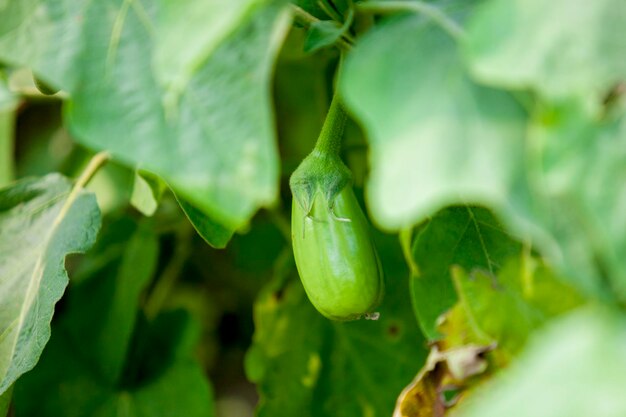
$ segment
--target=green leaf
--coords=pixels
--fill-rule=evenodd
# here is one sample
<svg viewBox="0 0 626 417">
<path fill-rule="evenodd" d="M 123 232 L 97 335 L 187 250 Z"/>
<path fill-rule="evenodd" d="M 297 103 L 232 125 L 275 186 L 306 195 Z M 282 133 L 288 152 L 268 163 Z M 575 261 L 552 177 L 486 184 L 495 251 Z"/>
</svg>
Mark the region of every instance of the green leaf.
<svg viewBox="0 0 626 417">
<path fill-rule="evenodd" d="M 16 114 L 15 112 L 18 102 L 13 94 L 9 91 L 5 81 L 0 72 L 0 186 L 5 186 L 14 180 L 14 126 Z"/>
<path fill-rule="evenodd" d="M 327 14 L 324 11 L 320 6 L 320 3 L 316 0 L 291 0 L 291 4 L 292 3 L 306 11 L 308 13 L 319 19 L 323 19 L 328 18 Z"/>
<path fill-rule="evenodd" d="M 175 197 L 182 210 L 197 232 L 209 245 L 215 248 L 224 248 L 228 243 L 234 234 L 234 230 L 227 228 L 187 201 L 177 196 Z M 135 181 L 131 200 L 131 204 L 143 214 L 147 216 L 152 216 L 156 210 L 163 194 L 168 187 L 158 176 L 144 171 L 137 171 L 135 177 Z"/>
<path fill-rule="evenodd" d="M 583 0 L 558 0 L 547 2 L 540 0 L 491 0 L 478 9 L 469 25 L 466 46 L 467 59 L 474 75 L 487 84 L 510 88 L 528 88 L 536 91 L 549 100 L 558 101 L 567 98 L 580 98 L 596 108 L 601 105 L 603 98 L 615 84 L 626 79 L 626 62 L 623 57 L 626 46 L 626 38 L 623 34 L 623 25 L 626 20 L 626 3 L 620 0 L 599 0 L 591 2 Z"/>
<path fill-rule="evenodd" d="M 507 259 L 520 253 L 521 245 L 509 235 L 489 211 L 483 208 L 465 207 L 451 207 L 437 213 L 420 231 L 413 242 L 412 257 L 419 267 L 420 275 L 411 277 L 411 291 L 414 308 L 422 330 L 427 338 L 432 340 L 440 338 L 440 333 L 436 330 L 439 317 L 457 302 L 457 296 L 452 279 L 452 267 L 456 265 L 468 271 L 485 271 L 492 275 L 497 274 Z"/>
<path fill-rule="evenodd" d="M 309 30 L 304 46 L 304 52 L 313 52 L 322 48 L 332 45 L 340 39 L 346 29 L 338 23 L 334 21 L 320 21 L 312 24 Z"/>
<path fill-rule="evenodd" d="M 80 313 L 66 317 L 67 336 L 84 351 L 81 356 L 92 363 L 92 367 L 97 369 L 100 377 L 112 384 L 117 383 L 123 371 L 136 319 L 140 296 L 150 283 L 156 269 L 158 258 L 158 244 L 156 235 L 148 222 L 136 222 L 129 218 L 123 218 L 113 223 L 108 224 L 93 250 L 93 260 L 77 271 L 77 284 L 70 293 L 67 300 L 68 308 Z"/>
<path fill-rule="evenodd" d="M 541 111 L 530 126 L 528 140 L 533 151 L 528 178 L 532 195 L 528 198 L 516 198 L 518 209 L 525 210 L 531 223 L 550 237 L 542 236 L 531 229 L 539 248 L 577 287 L 587 294 L 607 298 L 611 292 L 622 300 L 626 300 L 626 225 L 623 220 L 626 188 L 626 117 L 616 120 L 608 117 L 602 120 L 591 119 L 580 106 L 570 103 Z"/>
<path fill-rule="evenodd" d="M 83 17 L 90 2 L 83 0 L 74 1 L 70 0 L 5 0 L 0 6 L 2 13 L 0 17 L 0 60 L 15 66 L 28 66 L 52 87 L 61 87 L 67 91 L 73 91 L 79 80 L 79 67 L 76 63 L 85 47 L 84 31 L 90 29 Z"/>
<path fill-rule="evenodd" d="M 387 293 L 380 307 L 380 319 L 376 321 L 363 320 L 343 323 L 328 321 L 312 307 L 299 281 L 291 280 L 283 284 L 283 275 L 279 274 L 261 294 L 255 306 L 255 318 L 256 330 L 253 344 L 246 359 L 247 376 L 258 385 L 261 395 L 258 415 L 275 417 L 299 415 L 306 416 L 388 416 L 392 413 L 397 395 L 423 365 L 426 355 L 426 350 L 414 319 L 406 289 L 407 271 L 399 248 L 394 237 L 388 236 L 377 241 L 387 280 Z M 290 275 L 295 268 L 290 258 L 288 263 L 278 270 Z"/>
<path fill-rule="evenodd" d="M 446 205 L 457 203 L 474 203 L 495 206 L 502 205 L 520 167 L 520 157 L 523 153 L 524 115 L 520 108 L 507 94 L 475 85 L 467 77 L 454 40 L 438 28 L 415 17 L 410 16 L 392 20 L 369 32 L 349 56 L 339 79 L 346 105 L 361 123 L 369 138 L 371 150 L 371 174 L 368 186 L 368 203 L 375 221 L 382 227 L 395 230 L 413 225 Z"/>
<path fill-rule="evenodd" d="M 161 198 L 167 187 L 165 183 L 157 176 L 148 172 L 136 170 L 134 180 L 133 189 L 130 202 L 136 209 L 144 215 L 150 217 L 156 212 Z"/>
<path fill-rule="evenodd" d="M 12 0 L 0 16 L 0 58 L 17 64 L 29 66 L 70 93 L 71 100 L 65 107 L 66 122 L 77 141 L 95 150 L 107 149 L 117 161 L 153 172 L 161 177 L 182 197 L 222 225 L 235 229 L 244 225 L 259 207 L 271 205 L 278 195 L 279 171 L 270 95 L 270 80 L 272 64 L 288 24 L 288 17 L 279 1 L 267 1 L 246 12 L 250 2 L 242 2 L 240 10 L 226 1 L 215 7 L 232 11 L 230 22 L 206 37 L 180 36 L 181 12 L 204 7 L 201 1 L 169 6 L 161 12 L 176 9 L 174 17 L 158 20 L 160 3 L 145 3 L 116 0 L 92 1 Z M 179 91 L 160 85 L 179 78 L 185 80 Z M 165 49 L 154 50 L 155 37 L 169 46 Z M 196 33 L 201 22 L 194 19 L 192 27 Z M 172 54 L 183 61 L 171 63 Z"/>
<path fill-rule="evenodd" d="M 534 336 L 530 344 L 515 363 L 460 404 L 460 409 L 453 415 L 461 417 L 490 417 L 495 416 L 522 417 L 614 417 L 626 415 L 626 402 L 623 395 L 623 388 L 626 383 L 626 323 L 621 313 L 597 308 L 588 308 L 576 312 L 552 323 Z"/>
<path fill-rule="evenodd" d="M 42 178 L 22 180 L 7 188 L 0 189 L 0 277 L 0 303 L 3 307 L 0 317 L 0 393 L 5 392 L 21 375 L 34 367 L 50 336 L 50 324 L 56 303 L 61 297 L 69 281 L 64 266 L 65 257 L 71 253 L 85 252 L 93 243 L 100 226 L 100 215 L 94 195 L 83 190 L 71 195 L 72 183 L 60 175 L 52 174 Z"/>
<path fill-rule="evenodd" d="M 13 390 L 13 386 L 12 386 L 2 394 L 0 396 L 0 417 L 6 417 L 8 414 L 11 403 Z"/>
<path fill-rule="evenodd" d="M 180 2 L 164 0 L 157 0 L 157 24 L 160 29 L 156 33 L 155 50 L 153 59 L 156 78 L 167 93 L 176 95 L 185 90 L 191 78 L 211 55 L 229 35 L 243 25 L 254 7 L 267 2 L 260 0 L 214 0 L 210 2 L 200 1 L 190 1 Z"/>
<path fill-rule="evenodd" d="M 104 217 L 112 213 L 125 209 L 127 206 L 132 194 L 134 179 L 134 172 L 125 166 L 114 161 L 110 161 L 97 171 L 86 187 L 86 189 L 93 192 L 96 196 L 101 211 Z M 84 155 L 83 164 L 76 165 L 81 170 L 85 168 L 93 155 L 90 151 Z"/>
<path fill-rule="evenodd" d="M 528 254 L 523 253 L 516 258 L 510 258 L 497 275 L 482 271 L 475 271 L 470 275 L 460 267 L 454 266 L 452 274 L 462 307 L 467 315 L 468 325 L 472 327 L 473 332 L 482 338 L 484 343 L 497 342 L 496 354 L 500 359 L 500 364 L 504 365 L 523 348 L 529 335 L 551 318 L 569 311 L 582 304 L 583 299 L 568 286 L 562 283 L 561 278 L 555 276 L 551 270 Z"/>
<path fill-rule="evenodd" d="M 211 246 L 215 248 L 225 248 L 228 243 L 234 234 L 235 231 L 222 225 L 217 221 L 206 214 L 188 202 L 182 199 L 177 197 L 177 200 L 181 208 L 199 235 Z"/>
</svg>

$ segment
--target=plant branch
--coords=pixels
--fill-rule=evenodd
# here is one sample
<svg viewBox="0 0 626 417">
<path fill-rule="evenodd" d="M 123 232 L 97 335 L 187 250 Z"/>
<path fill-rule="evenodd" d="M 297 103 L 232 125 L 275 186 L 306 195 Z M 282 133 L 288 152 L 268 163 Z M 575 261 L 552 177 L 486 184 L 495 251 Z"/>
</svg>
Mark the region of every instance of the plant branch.
<svg viewBox="0 0 626 417">
<path fill-rule="evenodd" d="M 454 38 L 458 40 L 465 37 L 465 31 L 460 25 L 441 11 L 441 9 L 430 4 L 420 1 L 373 1 L 365 3 L 357 3 L 357 9 L 362 12 L 376 13 L 383 14 L 407 11 L 418 13 L 423 15 L 429 18 L 436 23 L 449 34 Z"/>
<path fill-rule="evenodd" d="M 57 221 L 61 221 L 69 210 L 82 190 L 93 177 L 96 173 L 110 158 L 110 154 L 105 151 L 97 153 L 90 161 L 76 181 L 57 217 Z"/>
<path fill-rule="evenodd" d="M 413 229 L 414 228 L 411 227 L 400 230 L 399 239 L 401 247 L 405 261 L 409 268 L 412 277 L 420 277 L 420 272 L 419 267 L 413 257 L 412 251 L 413 233 Z"/>
<path fill-rule="evenodd" d="M 340 23 L 342 22 L 342 18 L 332 5 L 328 4 L 329 3 L 325 0 L 318 0 L 317 3 L 322 10 L 332 19 Z"/>
</svg>

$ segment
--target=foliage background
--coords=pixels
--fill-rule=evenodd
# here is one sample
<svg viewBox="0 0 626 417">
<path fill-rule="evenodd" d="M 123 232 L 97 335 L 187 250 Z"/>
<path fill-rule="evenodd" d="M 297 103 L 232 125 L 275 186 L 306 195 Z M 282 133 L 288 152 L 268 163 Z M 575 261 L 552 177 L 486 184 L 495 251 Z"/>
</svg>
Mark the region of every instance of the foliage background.
<svg viewBox="0 0 626 417">
<path fill-rule="evenodd" d="M 247 416 L 255 412 L 261 416 L 389 416 L 451 415 L 458 416 L 625 416 L 626 404 L 621 393 L 626 377 L 626 341 L 623 309 L 626 296 L 626 121 L 623 95 L 626 76 L 626 3 L 619 0 L 535 0 L 330 2 L 259 0 L 173 2 L 165 0 L 8 0 L 0 2 L 0 389 L 0 412 L 18 416 Z M 288 177 L 314 145 L 334 90 L 341 96 L 351 119 L 343 142 L 342 157 L 354 173 L 354 188 L 369 216 L 388 282 L 379 321 L 330 322 L 313 310 L 299 282 L 290 249 Z M 36 90 L 32 75 L 60 92 L 49 97 Z M 103 150 L 112 158 L 98 169 Z"/>
</svg>

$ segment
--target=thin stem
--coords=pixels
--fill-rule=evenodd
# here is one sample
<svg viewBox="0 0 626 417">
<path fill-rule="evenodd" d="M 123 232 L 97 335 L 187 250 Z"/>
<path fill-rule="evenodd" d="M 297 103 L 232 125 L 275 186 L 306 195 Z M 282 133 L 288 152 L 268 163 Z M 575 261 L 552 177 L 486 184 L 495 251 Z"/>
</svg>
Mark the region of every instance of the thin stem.
<svg viewBox="0 0 626 417">
<path fill-rule="evenodd" d="M 383 14 L 404 11 L 410 11 L 422 14 L 432 20 L 454 38 L 458 40 L 465 37 L 465 33 L 462 27 L 456 22 L 450 18 L 438 8 L 430 4 L 420 1 L 374 1 L 370 2 L 357 4 L 357 9 L 362 12 L 377 13 Z"/>
<path fill-rule="evenodd" d="M 87 166 L 76 181 L 74 188 L 84 188 L 89 182 L 100 168 L 110 159 L 110 154 L 106 151 L 102 151 L 93 156 L 89 162 Z"/>
<path fill-rule="evenodd" d="M 178 231 L 176 238 L 175 251 L 157 281 L 145 305 L 145 314 L 148 319 L 152 319 L 157 316 L 175 285 L 190 254 L 192 248 L 191 244 L 192 228 L 187 221 Z"/>
<path fill-rule="evenodd" d="M 328 4 L 329 3 L 325 0 L 318 0 L 317 3 L 322 10 L 332 19 L 340 23 L 342 22 L 342 18 L 332 5 Z"/>
<path fill-rule="evenodd" d="M 76 181 L 57 217 L 57 221 L 61 221 L 74 203 L 78 195 L 96 173 L 110 158 L 110 154 L 106 150 L 95 155 L 89 162 L 87 166 Z"/>
<path fill-rule="evenodd" d="M 338 155 L 340 151 L 342 138 L 347 116 L 341 104 L 337 93 L 335 93 L 319 137 L 315 146 L 315 150 L 323 154 Z"/>
<path fill-rule="evenodd" d="M 412 277 L 419 277 L 420 273 L 419 268 L 413 256 L 412 250 L 413 234 L 413 229 L 414 228 L 411 227 L 400 230 L 399 237 L 400 242 L 403 255 L 408 266 Z"/>
<path fill-rule="evenodd" d="M 306 11 L 300 7 L 293 4 L 289 4 L 290 8 L 293 14 L 296 21 L 304 26 L 308 27 L 315 23 L 320 22 L 320 20 Z"/>
</svg>

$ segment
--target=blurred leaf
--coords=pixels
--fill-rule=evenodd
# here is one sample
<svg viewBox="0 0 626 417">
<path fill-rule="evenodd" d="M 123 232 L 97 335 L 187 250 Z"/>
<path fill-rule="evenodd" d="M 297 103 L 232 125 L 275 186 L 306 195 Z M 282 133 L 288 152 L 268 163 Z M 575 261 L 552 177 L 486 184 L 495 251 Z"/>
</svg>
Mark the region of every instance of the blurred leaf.
<svg viewBox="0 0 626 417">
<path fill-rule="evenodd" d="M 538 246 L 554 265 L 560 268 L 573 284 L 588 294 L 606 297 L 609 290 L 617 294 L 622 300 L 626 300 L 626 225 L 624 218 L 626 206 L 626 116 L 620 120 L 606 119 L 599 121 L 589 118 L 579 106 L 569 104 L 540 111 L 529 128 L 529 143 L 534 151 L 529 176 L 532 198 L 518 199 L 518 204 L 526 206 L 531 221 L 552 237 L 543 238 L 535 233 Z"/>
<path fill-rule="evenodd" d="M 158 244 L 157 239 L 149 223 L 143 222 L 137 223 L 127 217 L 106 226 L 103 236 L 92 250 L 101 261 L 94 263 L 98 268 L 84 271 L 80 280 L 68 295 L 68 308 L 78 313 L 67 316 L 67 335 L 77 346 L 81 346 L 81 357 L 88 361 L 101 378 L 113 384 L 118 382 L 124 367 L 132 333 L 134 328 L 140 296 L 152 279 L 156 268 L 158 257 Z M 108 256 L 100 257 L 101 253 Z"/>
<path fill-rule="evenodd" d="M 167 187 L 165 183 L 157 176 L 146 171 L 136 170 L 135 173 L 133 189 L 131 197 L 131 203 L 139 212 L 148 217 L 153 215 L 158 207 L 159 202 L 163 194 Z"/>
<path fill-rule="evenodd" d="M 439 317 L 436 330 L 441 334 L 441 338 L 437 342 L 437 346 L 442 350 L 447 350 L 464 347 L 470 345 L 486 345 L 493 341 L 486 337 L 484 333 L 475 325 L 471 321 L 470 313 L 461 302 L 457 302 L 455 305 Z"/>
<path fill-rule="evenodd" d="M 516 363 L 504 370 L 489 383 L 485 385 L 460 405 L 460 409 L 454 415 L 460 417 L 490 417 L 494 416 L 521 417 L 616 417 L 626 415 L 626 401 L 623 395 L 623 388 L 626 383 L 626 323 L 621 313 L 597 308 L 588 308 L 551 323 L 548 327 L 536 334 Z"/>
<path fill-rule="evenodd" d="M 12 386 L 2 394 L 0 394 L 0 417 L 4 417 L 8 414 L 11 403 L 13 390 L 13 386 Z"/>
<path fill-rule="evenodd" d="M 472 207 L 451 207 L 437 213 L 420 231 L 413 242 L 412 257 L 419 267 L 420 275 L 411 277 L 411 290 L 414 308 L 423 332 L 428 339 L 437 339 L 441 336 L 436 328 L 439 317 L 456 303 L 457 295 L 452 281 L 451 268 L 456 265 L 473 272 L 480 270 L 496 275 L 508 258 L 520 254 L 521 245 L 511 237 L 487 209 Z"/>
<path fill-rule="evenodd" d="M 98 171 L 90 181 L 87 187 L 87 189 L 95 193 L 101 212 L 106 215 L 124 208 L 128 205 L 132 192 L 134 177 L 133 171 L 124 166 L 119 164 L 114 161 L 110 161 Z M 86 164 L 93 155 L 91 152 L 86 155 L 89 159 L 86 158 Z M 82 165 L 80 171 L 84 168 Z"/>
<path fill-rule="evenodd" d="M 50 336 L 50 323 L 56 302 L 61 298 L 69 279 L 64 267 L 65 257 L 71 253 L 84 252 L 93 244 L 100 226 L 100 215 L 94 195 L 83 190 L 71 195 L 72 183 L 67 179 L 54 173 L 45 177 L 22 180 L 7 188 L 0 189 L 0 302 L 2 309 L 0 321 L 0 393 L 4 392 L 21 375 L 34 367 Z"/>
<path fill-rule="evenodd" d="M 202 65 L 229 35 L 243 25 L 254 7 L 267 2 L 260 0 L 233 0 L 189 1 L 182 2 L 163 0 L 158 0 L 157 24 L 159 28 L 156 35 L 154 58 L 155 77 L 162 87 L 166 90 L 166 94 L 179 94 L 186 89 L 190 80 Z"/>
<path fill-rule="evenodd" d="M 475 85 L 467 77 L 454 40 L 440 29 L 415 17 L 410 16 L 387 21 L 364 36 L 348 57 L 339 80 L 346 106 L 362 124 L 370 141 L 371 175 L 368 186 L 368 205 L 376 222 L 386 229 L 398 229 L 411 226 L 448 204 L 461 203 L 475 203 L 495 206 L 502 205 L 520 167 L 520 157 L 523 153 L 524 114 L 507 94 Z"/>
<path fill-rule="evenodd" d="M 5 81 L 0 73 L 0 187 L 7 185 L 14 180 L 15 173 L 14 172 L 15 159 L 14 148 L 14 125 L 16 116 L 15 112 L 18 102 L 16 98 L 8 89 Z"/>
<path fill-rule="evenodd" d="M 159 417 L 178 415 L 193 417 L 209 417 L 214 416 L 212 394 L 202 371 L 192 358 L 191 351 L 197 336 L 197 330 L 188 319 L 187 315 L 176 312 L 160 316 L 156 321 L 150 324 L 144 322 L 136 332 L 135 343 L 137 347 L 128 364 L 127 371 L 137 370 L 141 372 L 129 375 L 118 385 L 112 385 L 93 372 L 93 363 L 83 357 L 85 349 L 79 341 L 73 342 L 68 332 L 70 324 L 64 321 L 58 325 L 38 367 L 20 380 L 15 389 L 15 405 L 16 417 L 79 417 L 88 416 L 107 417 L 117 415 L 136 417 L 152 416 Z M 80 309 L 71 308 L 67 312 L 69 316 L 82 314 Z M 117 340 L 114 334 L 107 344 L 114 344 Z M 58 367 L 59 362 L 63 364 L 63 368 Z"/>
<path fill-rule="evenodd" d="M 69 0 L 13 0 L 8 2 L 0 18 L 0 58 L 15 64 L 29 66 L 46 81 L 69 92 L 72 99 L 65 108 L 66 121 L 76 140 L 95 150 L 108 149 L 118 161 L 159 174 L 182 197 L 229 229 L 243 226 L 259 207 L 272 204 L 277 197 L 279 173 L 269 86 L 272 63 L 288 24 L 288 15 L 284 12 L 281 1 L 265 1 L 241 19 L 240 9 L 223 2 L 219 9 L 233 10 L 232 19 L 205 37 L 179 36 L 181 6 L 167 6 L 177 10 L 170 20 L 159 21 L 155 16 L 159 14 L 158 4 L 108 0 L 98 2 Z M 184 88 L 173 95 L 156 81 L 159 77 L 169 79 L 187 78 Z M 171 54 L 180 54 L 181 62 L 168 62 L 166 68 L 154 67 L 153 60 L 162 64 Z M 170 46 L 159 54 L 153 48 L 155 35 Z M 192 27 L 196 32 L 201 21 L 193 20 Z"/>
<path fill-rule="evenodd" d="M 306 416 L 388 416 L 392 412 L 396 396 L 422 365 L 426 354 L 417 326 L 414 320 L 406 290 L 407 271 L 394 238 L 390 236 L 380 240 L 381 258 L 387 279 L 387 294 L 380 308 L 379 321 L 332 322 L 324 318 L 312 307 L 299 281 L 291 280 L 283 288 L 281 274 L 264 290 L 255 306 L 256 331 L 253 345 L 246 360 L 246 367 L 249 378 L 258 384 L 262 396 L 257 415 L 274 417 L 299 415 Z M 288 274 L 295 268 L 291 259 L 282 271 Z"/>
<path fill-rule="evenodd" d="M 49 96 L 54 95 L 59 92 L 59 89 L 52 87 L 45 82 L 34 74 L 33 75 L 33 80 L 34 84 L 37 89 L 41 94 Z"/>
<path fill-rule="evenodd" d="M 337 42 L 345 32 L 347 28 L 334 21 L 320 21 L 312 24 L 309 30 L 304 46 L 305 52 L 313 52 L 322 48 L 330 46 Z"/>
<path fill-rule="evenodd" d="M 466 325 L 485 342 L 492 341 L 497 343 L 496 353 L 500 365 L 505 366 L 523 347 L 530 334 L 552 317 L 567 312 L 582 304 L 583 299 L 569 287 L 561 283 L 548 268 L 527 254 L 515 258 L 510 258 L 497 275 L 479 271 L 469 274 L 457 266 L 453 267 L 452 274 L 462 307 L 467 315 Z"/>
<path fill-rule="evenodd" d="M 527 88 L 535 90 L 547 99 L 558 102 L 562 99 L 576 97 L 597 108 L 606 94 L 617 82 L 626 80 L 626 62 L 623 57 L 626 46 L 623 25 L 626 20 L 626 4 L 621 0 L 559 0 L 547 2 L 540 0 L 491 0 L 477 10 L 469 26 L 466 47 L 468 61 L 473 73 L 484 83 L 510 88 Z"/>
<path fill-rule="evenodd" d="M 215 248 L 224 248 L 230 240 L 234 233 L 234 230 L 224 226 L 214 219 L 210 217 L 200 210 L 188 202 L 182 199 L 177 197 L 177 200 L 181 208 L 199 235 L 211 246 Z"/>
<path fill-rule="evenodd" d="M 320 6 L 318 0 L 291 0 L 291 2 L 304 10 L 315 17 L 319 19 L 324 19 L 329 18 L 324 11 Z"/>
<path fill-rule="evenodd" d="M 216 219 L 211 217 L 187 201 L 177 196 L 175 197 L 184 214 L 191 223 L 199 235 L 211 246 L 215 248 L 224 248 L 228 243 L 234 234 L 234 230 L 228 228 L 219 223 Z M 131 204 L 144 215 L 148 216 L 152 216 L 156 210 L 163 194 L 168 187 L 158 176 L 144 171 L 137 171 L 135 175 L 135 180 L 131 200 Z"/>
</svg>

